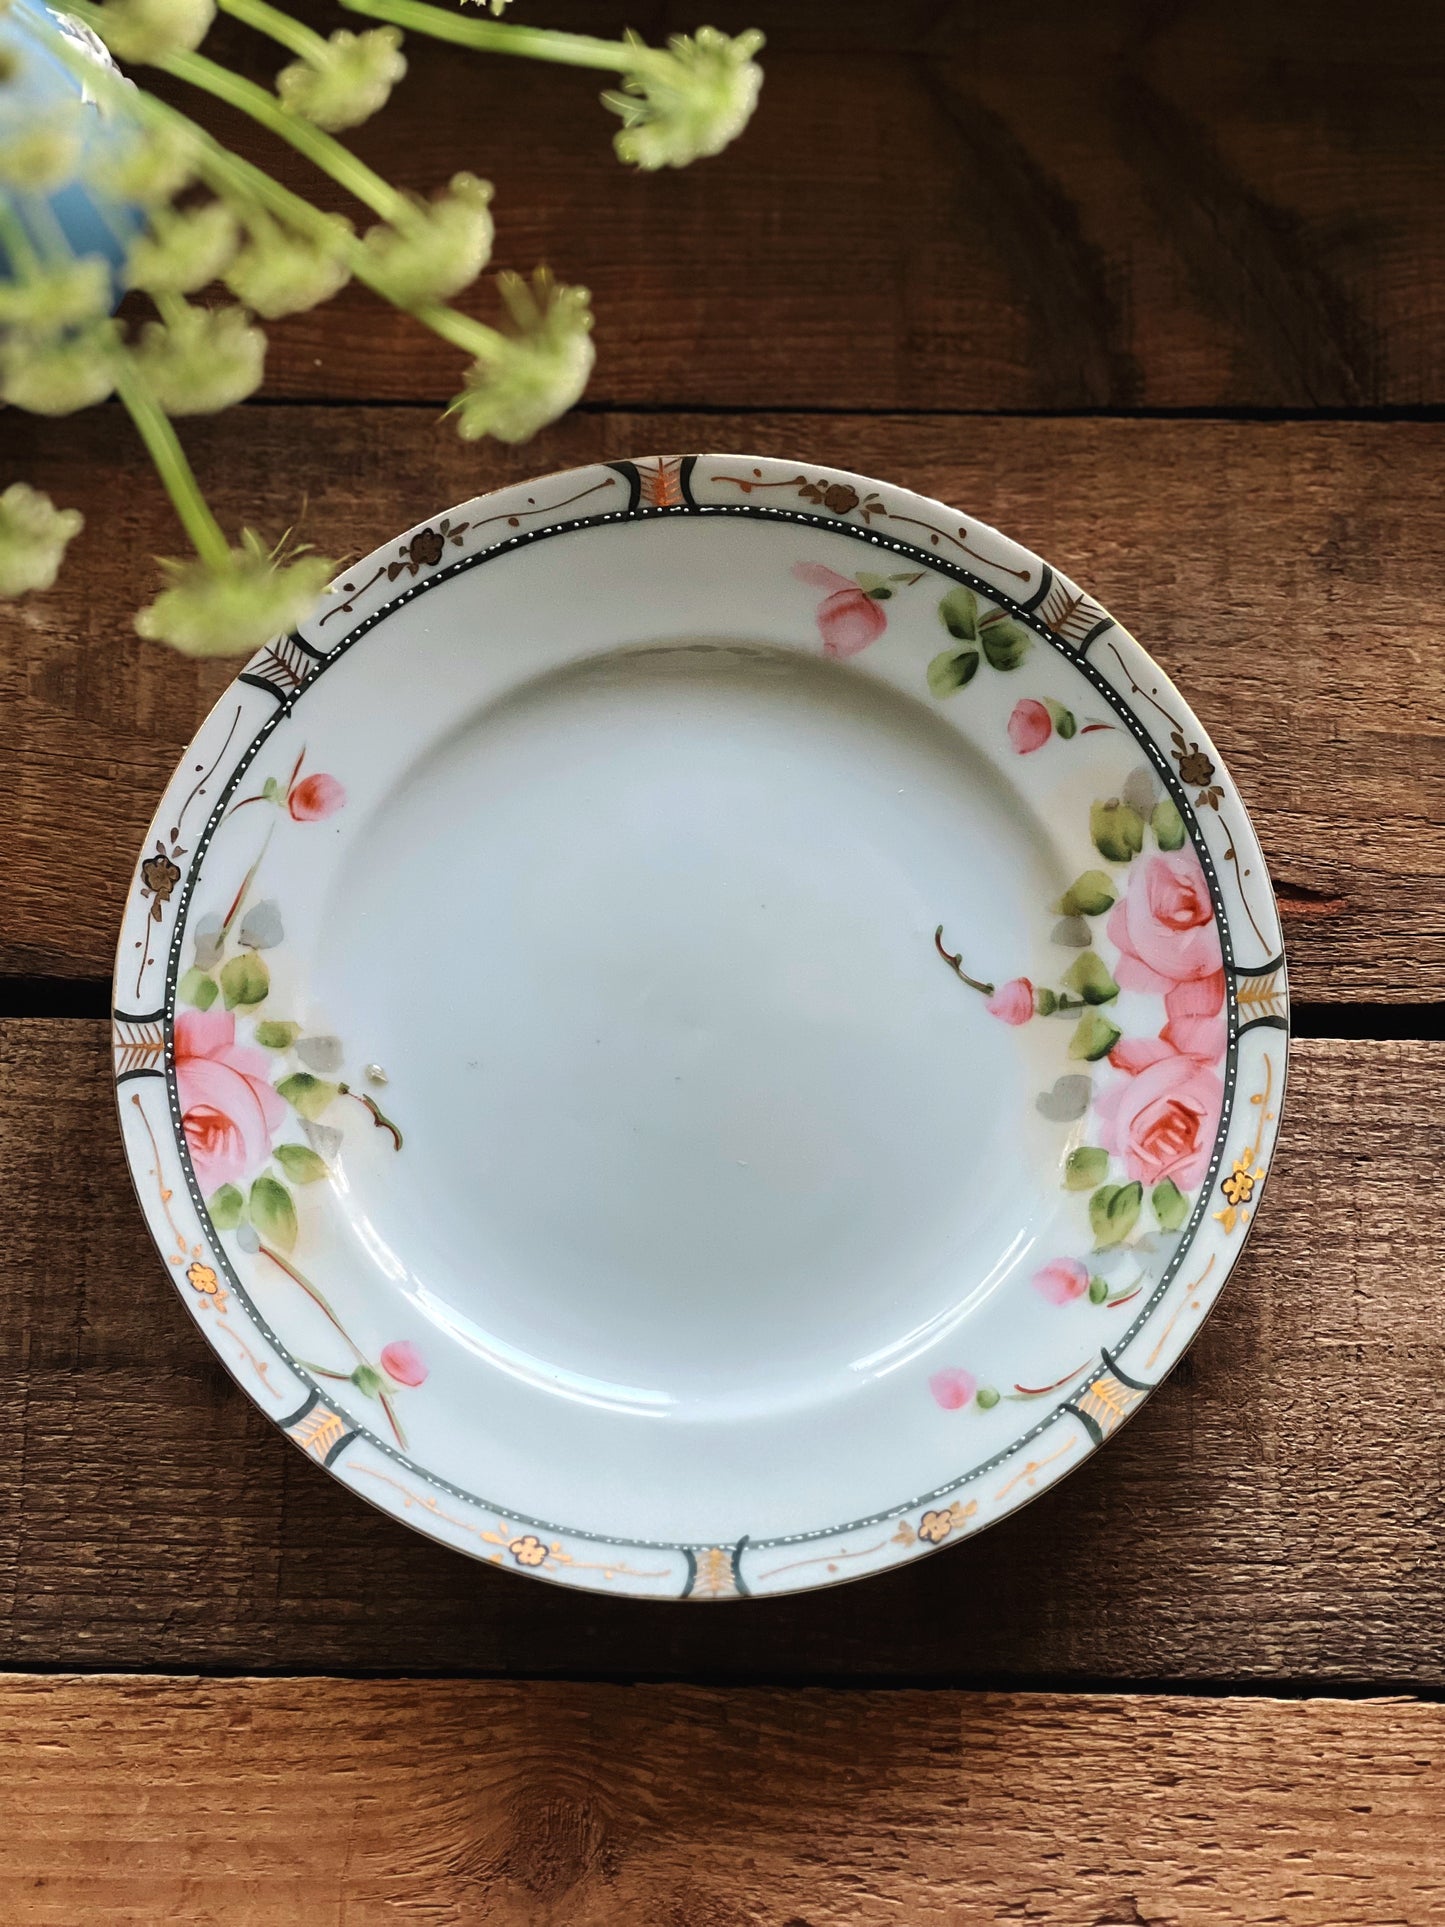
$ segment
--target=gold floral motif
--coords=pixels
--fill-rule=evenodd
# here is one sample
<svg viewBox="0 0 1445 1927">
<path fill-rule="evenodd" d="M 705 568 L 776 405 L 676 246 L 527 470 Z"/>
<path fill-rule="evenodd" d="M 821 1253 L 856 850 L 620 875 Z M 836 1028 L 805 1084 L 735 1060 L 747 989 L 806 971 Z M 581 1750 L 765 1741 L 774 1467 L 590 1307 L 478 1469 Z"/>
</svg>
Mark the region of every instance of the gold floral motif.
<svg viewBox="0 0 1445 1927">
<path fill-rule="evenodd" d="M 1256 1188 L 1266 1176 L 1268 1165 L 1260 1160 L 1266 1128 L 1277 1115 L 1269 1107 L 1273 1086 L 1274 1071 L 1272 1058 L 1266 1056 L 1264 1063 L 1264 1082 L 1261 1090 L 1251 1096 L 1250 1103 L 1259 1113 L 1252 1140 L 1236 1158 L 1230 1171 L 1221 1182 L 1221 1191 L 1226 1201 L 1225 1208 L 1212 1214 L 1229 1235 L 1250 1220 Z"/>
<path fill-rule="evenodd" d="M 347 1430 L 346 1424 L 340 1415 L 324 1406 L 316 1406 L 301 1422 L 291 1429 L 290 1435 L 303 1449 L 322 1461 Z"/>
<path fill-rule="evenodd" d="M 549 1550 L 533 1533 L 512 1539 L 507 1548 L 519 1566 L 535 1568 L 545 1564 L 549 1556 Z"/>
<path fill-rule="evenodd" d="M 1143 1390 L 1125 1384 L 1108 1373 L 1104 1373 L 1087 1387 L 1078 1404 L 1078 1411 L 1092 1420 L 1105 1439 L 1113 1433 L 1144 1396 Z"/>
<path fill-rule="evenodd" d="M 919 1520 L 916 1530 L 916 1537 L 934 1545 L 942 1544 L 955 1529 L 965 1524 L 977 1512 L 977 1501 L 971 1500 L 966 1504 L 956 1499 L 949 1507 L 927 1510 Z"/>
</svg>

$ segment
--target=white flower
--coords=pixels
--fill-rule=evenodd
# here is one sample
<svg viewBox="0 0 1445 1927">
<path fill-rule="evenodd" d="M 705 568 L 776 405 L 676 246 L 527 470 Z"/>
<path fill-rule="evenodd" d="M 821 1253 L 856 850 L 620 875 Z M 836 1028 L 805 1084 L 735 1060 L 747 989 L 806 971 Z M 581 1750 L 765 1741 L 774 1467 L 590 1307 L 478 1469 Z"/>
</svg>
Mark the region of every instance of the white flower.
<svg viewBox="0 0 1445 1927">
<path fill-rule="evenodd" d="M 456 174 L 447 190 L 430 203 L 418 203 L 402 224 L 373 226 L 364 237 L 372 275 L 387 299 L 406 309 L 448 299 L 472 282 L 489 260 L 494 231 L 489 205 L 493 194 L 492 185 L 467 173 Z"/>
<path fill-rule="evenodd" d="M 55 580 L 68 543 L 83 528 L 83 516 L 74 509 L 58 510 L 48 495 L 18 481 L 0 493 L 0 597 L 16 597 L 31 591 L 49 589 Z"/>
<path fill-rule="evenodd" d="M 193 293 L 218 278 L 234 254 L 240 237 L 236 218 L 224 202 L 214 200 L 180 210 L 162 207 L 152 213 L 148 229 L 133 240 L 125 263 L 129 285 L 154 295 Z"/>
<path fill-rule="evenodd" d="M 192 135 L 168 123 L 153 126 L 143 122 L 117 153 L 106 152 L 104 179 L 95 184 L 108 190 L 118 201 L 149 207 L 170 202 L 193 179 L 197 158 L 197 143 Z"/>
<path fill-rule="evenodd" d="M 249 239 L 224 276 L 228 287 L 255 313 L 269 320 L 306 310 L 330 298 L 350 277 L 342 245 L 351 232 L 349 224 L 337 216 L 331 224 L 337 244 L 330 248 L 314 238 L 287 230 L 264 213 L 248 216 Z"/>
<path fill-rule="evenodd" d="M 406 58 L 400 53 L 401 32 L 388 26 L 356 34 L 346 30 L 335 31 L 322 49 L 283 68 L 276 76 L 276 91 L 285 106 L 320 127 L 335 132 L 360 125 L 380 109 L 407 70 Z"/>
<path fill-rule="evenodd" d="M 46 336 L 106 316 L 111 304 L 111 280 L 108 265 L 102 258 L 93 255 L 41 265 L 23 279 L 0 281 L 0 327 L 14 328 L 33 336 Z"/>
<path fill-rule="evenodd" d="M 96 19 L 97 28 L 110 51 L 123 61 L 138 63 L 155 62 L 172 53 L 193 51 L 201 44 L 214 18 L 215 0 L 107 0 Z"/>
<path fill-rule="evenodd" d="M 454 399 L 447 413 L 456 416 L 458 434 L 466 441 L 489 435 L 510 443 L 523 441 L 570 408 L 584 392 L 595 358 L 588 290 L 555 284 L 547 270 L 538 270 L 530 288 L 515 274 L 503 274 L 497 280 L 518 332 L 478 357 L 468 372 L 464 392 Z"/>
<path fill-rule="evenodd" d="M 8 114 L 0 121 L 0 185 L 45 193 L 64 187 L 74 178 L 80 159 L 81 139 L 78 101 L 48 104 L 43 114 L 28 115 Z"/>
<path fill-rule="evenodd" d="M 252 653 L 274 637 L 291 632 L 313 611 L 334 570 L 333 562 L 310 553 L 283 560 L 280 547 L 269 552 L 258 535 L 247 528 L 223 567 L 215 568 L 198 559 L 161 561 L 170 585 L 135 617 L 135 631 L 145 639 L 165 642 L 192 657 Z"/>
<path fill-rule="evenodd" d="M 166 413 L 173 416 L 218 412 L 253 394 L 262 377 L 266 344 L 263 332 L 251 324 L 244 310 L 238 307 L 206 308 L 186 306 L 168 322 L 147 323 L 134 355 L 145 380 Z"/>
<path fill-rule="evenodd" d="M 106 319 L 55 337 L 33 338 L 15 332 L 0 347 L 0 398 L 24 410 L 48 416 L 66 415 L 105 399 L 114 388 L 114 359 L 118 331 L 114 322 Z"/>
<path fill-rule="evenodd" d="M 752 56 L 763 46 L 763 35 L 753 29 L 734 38 L 706 26 L 692 36 L 670 36 L 667 51 L 649 49 L 634 32 L 626 36 L 638 56 L 620 90 L 603 93 L 603 103 L 623 119 L 624 127 L 613 139 L 620 159 L 643 170 L 684 166 L 696 158 L 717 154 L 741 132 L 755 110 L 763 76 Z"/>
</svg>

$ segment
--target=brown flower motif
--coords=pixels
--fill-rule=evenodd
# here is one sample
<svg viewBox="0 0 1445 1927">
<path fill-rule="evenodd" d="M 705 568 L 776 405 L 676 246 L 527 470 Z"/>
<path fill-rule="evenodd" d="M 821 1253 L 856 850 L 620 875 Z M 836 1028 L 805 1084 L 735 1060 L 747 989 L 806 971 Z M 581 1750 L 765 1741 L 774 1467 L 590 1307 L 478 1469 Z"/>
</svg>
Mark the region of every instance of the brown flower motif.
<svg viewBox="0 0 1445 1927">
<path fill-rule="evenodd" d="M 158 923 L 163 917 L 162 904 L 169 900 L 181 876 L 180 869 L 165 852 L 164 844 L 157 842 L 155 855 L 145 860 L 141 867 L 141 878 L 144 889 L 152 898 L 150 918 Z"/>
<path fill-rule="evenodd" d="M 443 534 L 430 526 L 417 532 L 409 541 L 407 554 L 414 569 L 433 566 L 440 561 L 444 552 L 445 542 Z"/>
<path fill-rule="evenodd" d="M 954 1521 L 951 1507 L 940 1510 L 930 1510 L 923 1515 L 918 1526 L 918 1536 L 936 1545 L 941 1543 L 949 1536 L 953 1529 Z"/>
<path fill-rule="evenodd" d="M 196 1260 L 188 1266 L 186 1276 L 193 1288 L 208 1296 L 215 1296 L 219 1289 L 218 1277 L 214 1269 Z"/>
<path fill-rule="evenodd" d="M 832 512 L 841 514 L 849 512 L 858 506 L 859 496 L 852 486 L 841 484 L 831 484 L 825 490 L 823 496 L 823 505 Z"/>
<path fill-rule="evenodd" d="M 1179 770 L 1181 778 L 1188 786 L 1207 787 L 1213 779 L 1214 765 L 1208 756 L 1195 744 L 1179 760 Z"/>
<path fill-rule="evenodd" d="M 520 1566 L 531 1568 L 536 1568 L 544 1564 L 548 1555 L 546 1546 L 533 1534 L 528 1534 L 510 1541 L 508 1549 Z"/>
</svg>

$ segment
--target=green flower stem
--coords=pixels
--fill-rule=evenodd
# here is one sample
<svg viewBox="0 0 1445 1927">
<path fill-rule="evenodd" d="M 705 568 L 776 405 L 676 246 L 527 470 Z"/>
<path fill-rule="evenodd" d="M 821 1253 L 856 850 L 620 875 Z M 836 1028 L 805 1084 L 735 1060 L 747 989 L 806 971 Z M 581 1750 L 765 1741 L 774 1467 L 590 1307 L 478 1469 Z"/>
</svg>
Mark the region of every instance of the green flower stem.
<svg viewBox="0 0 1445 1927">
<path fill-rule="evenodd" d="M 270 92 L 198 53 L 171 53 L 153 62 L 156 68 L 201 90 L 246 114 L 295 149 L 386 222 L 403 224 L 413 209 L 406 197 L 328 134 L 289 110 Z M 103 37 L 104 10 L 87 0 L 65 0 L 66 10 Z"/>
<path fill-rule="evenodd" d="M 371 257 L 355 234 L 338 236 L 330 217 L 255 165 L 234 154 L 179 109 L 99 68 L 70 42 L 30 14 L 17 16 L 19 24 L 119 111 L 154 126 L 168 126 L 189 136 L 196 144 L 198 166 L 208 186 L 224 198 L 255 203 L 298 232 L 338 248 L 355 278 L 386 300 L 385 289 L 373 268 Z M 409 311 L 425 326 L 472 357 L 493 354 L 507 342 L 501 332 L 450 307 L 431 303 Z"/>
<path fill-rule="evenodd" d="M 122 354 L 117 358 L 116 391 L 142 439 L 191 543 L 202 560 L 214 571 L 230 565 L 230 548 L 201 491 L 172 424 L 129 355 Z"/>
<path fill-rule="evenodd" d="M 627 73 L 647 65 L 651 50 L 629 42 L 609 40 L 452 13 L 421 0 L 341 0 L 346 9 L 471 49 L 536 59 L 597 70 Z"/>
<path fill-rule="evenodd" d="M 328 48 L 328 42 L 312 29 L 264 0 L 219 0 L 220 10 L 267 36 L 289 51 L 307 60 L 325 54 Z"/>
</svg>

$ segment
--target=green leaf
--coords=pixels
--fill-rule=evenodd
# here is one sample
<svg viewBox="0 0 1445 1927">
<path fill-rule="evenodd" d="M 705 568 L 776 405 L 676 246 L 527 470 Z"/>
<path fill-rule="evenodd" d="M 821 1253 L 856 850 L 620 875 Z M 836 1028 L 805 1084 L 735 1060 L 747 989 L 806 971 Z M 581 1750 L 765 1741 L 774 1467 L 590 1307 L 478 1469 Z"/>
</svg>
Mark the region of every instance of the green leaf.
<svg viewBox="0 0 1445 1927">
<path fill-rule="evenodd" d="M 1130 805 L 1116 798 L 1106 802 L 1097 802 L 1091 807 L 1090 826 L 1092 839 L 1102 855 L 1114 862 L 1128 862 L 1143 849 L 1144 819 Z"/>
<path fill-rule="evenodd" d="M 373 1366 L 368 1363 L 360 1363 L 351 1374 L 351 1381 L 366 1396 L 377 1397 L 383 1388 L 385 1383 L 381 1373 Z"/>
<path fill-rule="evenodd" d="M 980 639 L 984 653 L 991 667 L 1001 671 L 1011 671 L 1018 667 L 1028 652 L 1033 639 L 1031 633 L 1019 623 L 1006 617 L 986 622 L 980 629 Z"/>
<path fill-rule="evenodd" d="M 1096 1061 L 1108 1055 L 1121 1036 L 1120 1030 L 1096 1010 L 1089 1010 L 1081 1017 L 1070 1041 L 1068 1052 L 1070 1058 L 1087 1061 Z"/>
<path fill-rule="evenodd" d="M 266 800 L 274 802 L 279 801 L 281 794 L 281 785 L 276 777 L 272 776 L 265 779 L 262 788 L 262 797 Z"/>
<path fill-rule="evenodd" d="M 1102 1182 L 1108 1172 L 1109 1154 L 1099 1147 L 1080 1146 L 1071 1152 L 1066 1160 L 1064 1170 L 1064 1186 L 1073 1191 L 1091 1190 Z"/>
<path fill-rule="evenodd" d="M 980 657 L 976 647 L 942 652 L 930 661 L 927 671 L 928 686 L 936 697 L 943 698 L 966 686 L 971 682 L 979 667 Z"/>
<path fill-rule="evenodd" d="M 1045 698 L 1045 702 L 1057 735 L 1064 740 L 1072 739 L 1077 734 L 1077 721 L 1073 713 L 1063 705 L 1052 699 Z"/>
<path fill-rule="evenodd" d="M 1136 1182 L 1122 1185 L 1102 1185 L 1090 1199 L 1089 1214 L 1097 1249 L 1103 1249 L 1121 1243 L 1131 1232 L 1138 1219 L 1142 1203 L 1142 1185 Z"/>
<path fill-rule="evenodd" d="M 1000 1403 L 1000 1394 L 996 1389 L 990 1386 L 982 1386 L 976 1394 L 976 1402 L 981 1410 L 991 1410 Z"/>
<path fill-rule="evenodd" d="M 231 958 L 220 971 L 220 985 L 227 1009 L 255 1006 L 264 1000 L 269 990 L 269 972 L 264 960 L 253 952 L 247 952 Z"/>
<path fill-rule="evenodd" d="M 1054 1014 L 1058 1007 L 1058 997 L 1051 988 L 1041 986 L 1035 989 L 1034 996 L 1035 1013 L 1040 1016 L 1049 1016 Z"/>
<path fill-rule="evenodd" d="M 245 1200 L 240 1190 L 234 1185 L 226 1184 L 218 1189 L 208 1201 L 207 1209 L 215 1228 L 222 1231 L 234 1229 L 241 1223 L 245 1212 Z"/>
<path fill-rule="evenodd" d="M 1151 1195 L 1151 1204 L 1162 1231 L 1177 1231 L 1184 1223 L 1189 1211 L 1189 1201 L 1171 1179 L 1165 1179 L 1155 1186 Z"/>
<path fill-rule="evenodd" d="M 1155 806 L 1149 818 L 1160 850 L 1173 851 L 1181 848 L 1185 840 L 1185 828 L 1182 817 L 1172 799 L 1164 797 Z"/>
<path fill-rule="evenodd" d="M 1109 1294 L 1109 1288 L 1106 1280 L 1096 1275 L 1091 1277 L 1088 1289 L 1088 1296 L 1091 1304 L 1100 1305 L 1106 1302 Z"/>
<path fill-rule="evenodd" d="M 1117 893 L 1110 878 L 1103 871 L 1091 870 L 1082 874 L 1064 894 L 1055 906 L 1056 914 L 1065 917 L 1101 915 L 1112 907 L 1117 899 Z"/>
<path fill-rule="evenodd" d="M 279 1051 L 287 1049 L 299 1034 L 301 1026 L 294 1022 L 275 1020 L 265 1020 L 256 1025 L 254 1033 L 255 1043 L 267 1049 Z"/>
<path fill-rule="evenodd" d="M 328 1167 L 315 1151 L 306 1146 L 288 1143 L 275 1146 L 273 1154 L 289 1179 L 298 1184 L 308 1184 L 327 1178 L 329 1174 Z"/>
<path fill-rule="evenodd" d="M 339 1087 L 336 1083 L 319 1079 L 307 1072 L 297 1072 L 281 1080 L 276 1087 L 279 1094 L 304 1118 L 315 1121 L 339 1094 Z"/>
<path fill-rule="evenodd" d="M 270 1175 L 262 1175 L 252 1183 L 249 1199 L 249 1214 L 252 1223 L 261 1236 L 285 1251 L 292 1250 L 297 1234 L 297 1217 L 291 1195 L 284 1185 Z"/>
<path fill-rule="evenodd" d="M 958 641 L 975 642 L 978 638 L 977 600 L 973 592 L 959 584 L 945 594 L 938 604 L 938 616 L 948 633 Z"/>
<path fill-rule="evenodd" d="M 202 1011 L 209 1009 L 220 992 L 214 978 L 196 967 L 191 967 L 182 976 L 177 987 L 177 995 L 179 1000 Z"/>
<path fill-rule="evenodd" d="M 1062 980 L 1066 986 L 1076 991 L 1088 1005 L 1101 1005 L 1117 998 L 1119 988 L 1101 959 L 1091 949 L 1080 954 L 1065 973 Z"/>
</svg>

